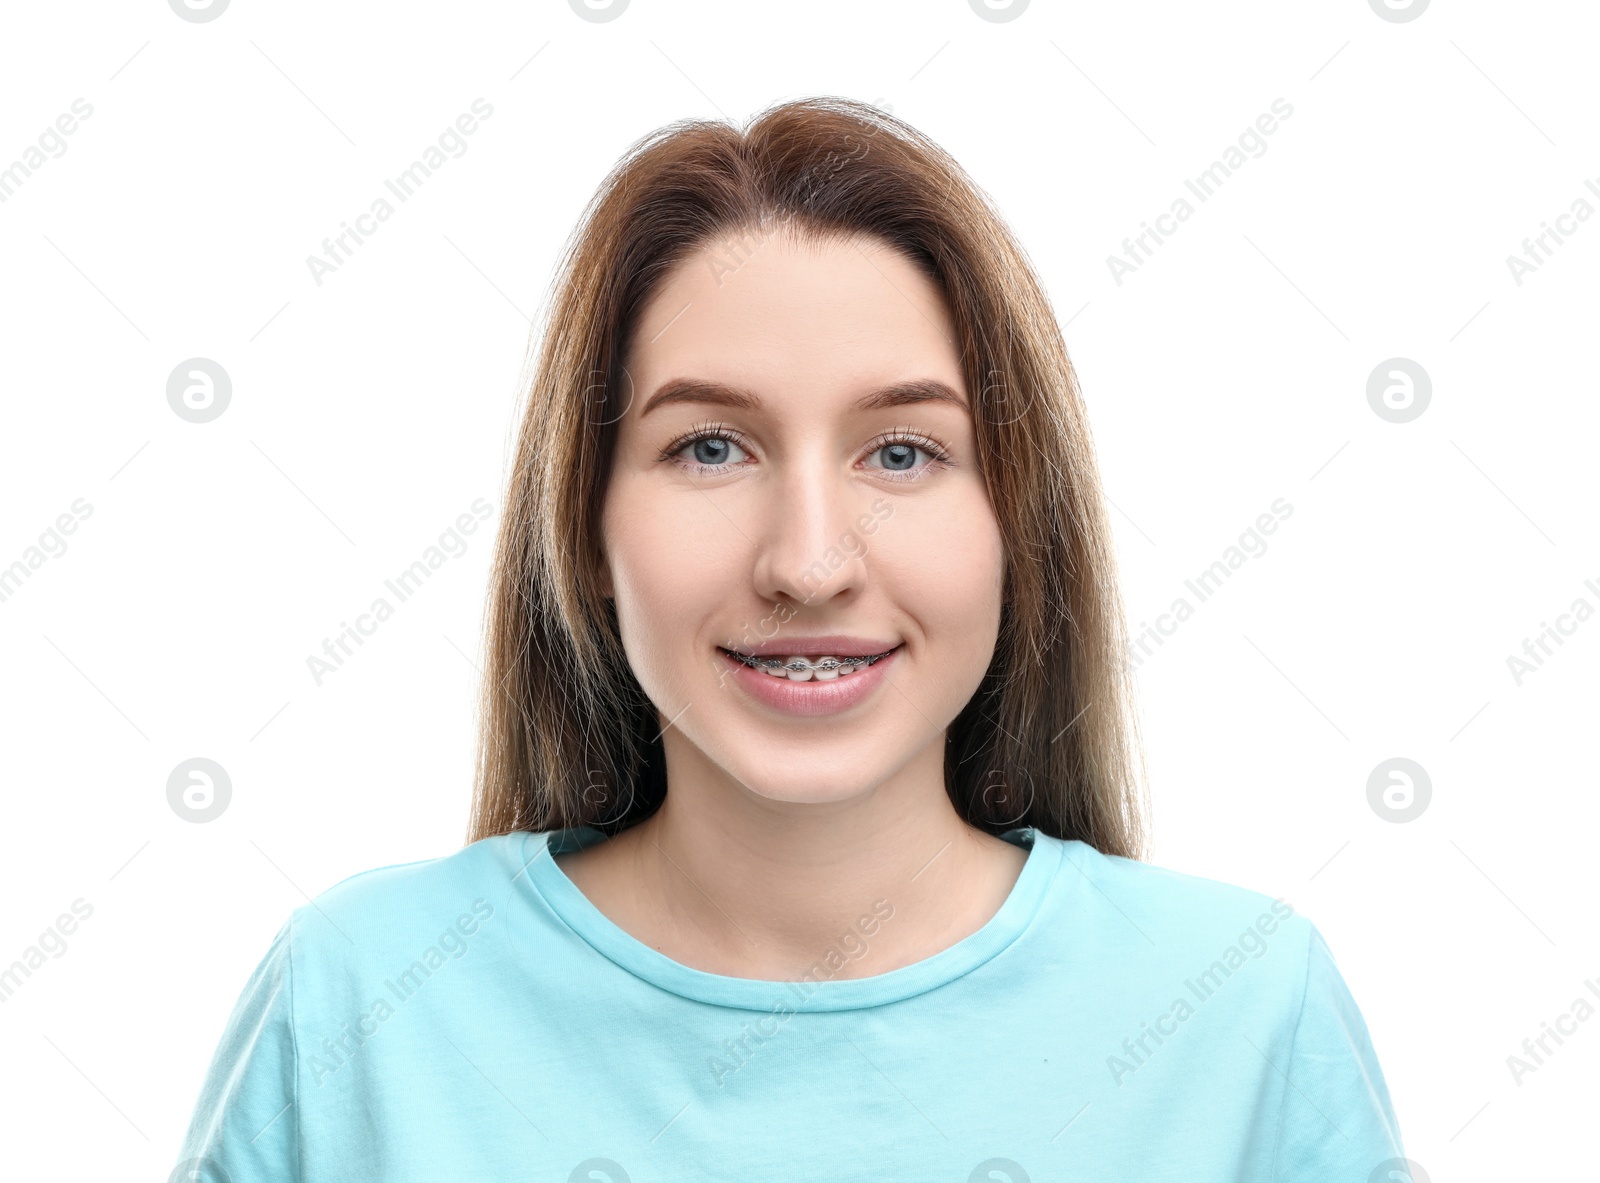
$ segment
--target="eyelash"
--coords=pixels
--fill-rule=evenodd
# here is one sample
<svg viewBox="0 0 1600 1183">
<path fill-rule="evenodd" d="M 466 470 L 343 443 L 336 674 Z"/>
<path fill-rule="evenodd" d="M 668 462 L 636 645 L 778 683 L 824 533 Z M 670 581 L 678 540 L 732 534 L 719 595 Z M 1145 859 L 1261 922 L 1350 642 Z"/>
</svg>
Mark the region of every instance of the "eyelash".
<svg viewBox="0 0 1600 1183">
<path fill-rule="evenodd" d="M 870 456 L 892 444 L 911 444 L 930 454 L 931 463 L 916 470 L 906 471 L 881 470 L 890 481 L 901 482 L 921 479 L 934 467 L 952 467 L 955 463 L 948 450 L 941 442 L 908 428 L 894 428 L 873 438 L 865 453 Z M 695 475 L 712 475 L 733 469 L 735 465 L 705 465 L 678 459 L 678 454 L 691 445 L 710 438 L 722 438 L 749 451 L 749 446 L 741 432 L 725 423 L 706 423 L 695 427 L 666 446 L 658 456 L 661 461 L 670 462 Z"/>
</svg>

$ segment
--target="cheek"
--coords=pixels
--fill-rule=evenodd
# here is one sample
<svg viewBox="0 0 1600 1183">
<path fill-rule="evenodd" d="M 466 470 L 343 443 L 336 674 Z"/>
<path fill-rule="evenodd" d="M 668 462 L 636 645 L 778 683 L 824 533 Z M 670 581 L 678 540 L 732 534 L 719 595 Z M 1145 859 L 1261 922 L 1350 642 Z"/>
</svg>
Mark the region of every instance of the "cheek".
<svg viewBox="0 0 1600 1183">
<path fill-rule="evenodd" d="M 998 635 L 1002 607 L 1004 555 L 997 526 L 987 517 L 964 532 L 951 532 L 944 583 L 945 591 L 941 620 L 950 632 L 952 641 L 981 672 L 991 660 Z"/>
<path fill-rule="evenodd" d="M 693 643 L 697 627 L 727 602 L 741 557 L 737 537 L 706 497 L 651 487 L 647 481 L 622 478 L 608 492 L 603 529 L 619 624 L 624 643 L 634 664 L 657 667 L 680 660 L 684 647 Z"/>
<path fill-rule="evenodd" d="M 999 525 L 981 485 L 963 489 L 960 496 L 901 503 L 871 541 L 872 555 L 900 593 L 912 598 L 902 606 L 921 622 L 935 647 L 943 653 L 987 667 L 997 637 L 1003 596 L 1005 559 Z"/>
</svg>

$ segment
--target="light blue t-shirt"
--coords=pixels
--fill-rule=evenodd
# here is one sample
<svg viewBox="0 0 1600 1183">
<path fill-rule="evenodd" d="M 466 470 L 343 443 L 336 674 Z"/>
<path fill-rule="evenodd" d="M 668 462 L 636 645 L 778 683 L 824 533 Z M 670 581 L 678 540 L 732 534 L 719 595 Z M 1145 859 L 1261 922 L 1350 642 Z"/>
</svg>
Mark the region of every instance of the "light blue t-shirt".
<svg viewBox="0 0 1600 1183">
<path fill-rule="evenodd" d="M 1003 836 L 1030 852 L 1009 898 L 979 931 L 924 961 L 863 979 L 838 976 L 899 914 L 893 899 L 877 900 L 790 982 L 734 978 L 687 968 L 626 933 L 591 903 L 549 856 L 605 839 L 584 828 L 486 838 L 448 856 L 355 874 L 292 912 L 242 991 L 210 1066 L 180 1155 L 190 1179 L 239 1183 L 678 1181 L 1068 1181 L 1368 1183 L 1404 1157 L 1397 1122 L 1364 1022 L 1318 929 L 1283 902 L 1234 886 L 1160 869 L 1021 827 Z"/>
</svg>

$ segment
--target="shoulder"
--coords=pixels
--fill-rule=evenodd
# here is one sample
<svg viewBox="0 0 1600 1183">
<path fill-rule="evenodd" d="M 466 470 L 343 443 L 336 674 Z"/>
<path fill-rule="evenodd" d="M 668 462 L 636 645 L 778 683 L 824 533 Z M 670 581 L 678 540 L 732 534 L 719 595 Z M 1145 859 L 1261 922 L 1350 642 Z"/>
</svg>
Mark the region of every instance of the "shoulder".
<svg viewBox="0 0 1600 1183">
<path fill-rule="evenodd" d="M 1286 921 L 1296 914 L 1292 904 L 1283 898 L 1227 881 L 1210 878 L 1103 852 L 1078 840 L 1057 840 L 1062 851 L 1064 875 L 1081 877 L 1100 889 L 1119 893 L 1119 900 L 1146 911 L 1153 922 L 1165 918 L 1185 924 L 1223 916 L 1233 917 L 1241 912 L 1265 913 Z"/>
<path fill-rule="evenodd" d="M 1263 928 L 1272 929 L 1271 920 L 1291 924 L 1297 914 L 1290 900 L 1228 881 L 1205 877 L 1102 852 L 1080 841 L 1062 842 L 1063 874 L 1084 878 L 1095 889 L 1114 894 L 1119 904 L 1136 909 L 1155 925 L 1185 930 L 1197 924 L 1204 927 L 1220 921 L 1230 925 L 1242 916 L 1270 918 Z"/>
<path fill-rule="evenodd" d="M 342 962 L 415 946 L 419 938 L 455 929 L 465 935 L 507 908 L 538 835 L 518 831 L 482 839 L 443 856 L 367 869 L 345 877 L 294 909 L 286 926 L 291 932 L 296 961 L 332 950 Z"/>
<path fill-rule="evenodd" d="M 1246 887 L 1101 852 L 1080 841 L 1063 841 L 1058 891 L 1069 903 L 1071 920 L 1063 919 L 1063 929 L 1079 928 L 1078 936 L 1127 974 L 1174 984 L 1196 981 L 1200 990 L 1238 978 L 1228 990 L 1272 997 L 1279 1009 L 1297 1010 L 1305 989 L 1308 961 L 1321 939 L 1313 922 L 1298 912 L 1291 900 Z"/>
<path fill-rule="evenodd" d="M 1287 899 L 1231 883 L 1102 853 L 1081 842 L 1063 842 L 1050 946 L 1074 992 L 1074 1020 L 1098 1019 L 1097 1029 L 1110 1032 L 1109 1076 L 1118 1088 L 1133 1080 L 1169 1099 L 1192 1096 L 1193 1082 L 1202 1079 L 1215 1096 L 1258 1115 L 1275 1111 L 1273 1179 L 1365 1179 L 1373 1162 L 1403 1157 L 1398 1126 L 1367 1028 L 1322 932 Z"/>
</svg>

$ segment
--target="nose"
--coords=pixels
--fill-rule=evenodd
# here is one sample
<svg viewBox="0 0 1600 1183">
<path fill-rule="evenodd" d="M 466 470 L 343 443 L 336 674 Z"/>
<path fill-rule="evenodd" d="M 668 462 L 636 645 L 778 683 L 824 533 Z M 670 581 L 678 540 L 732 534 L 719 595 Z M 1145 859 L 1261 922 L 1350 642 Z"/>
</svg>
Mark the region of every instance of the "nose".
<svg viewBox="0 0 1600 1183">
<path fill-rule="evenodd" d="M 759 537 L 755 538 L 757 553 L 754 574 L 756 592 L 767 602 L 782 603 L 791 608 L 812 607 L 857 596 L 866 585 L 865 545 L 854 525 L 857 517 L 868 513 L 869 493 L 856 487 L 845 474 L 833 472 L 825 460 L 795 464 L 771 486 Z"/>
</svg>

